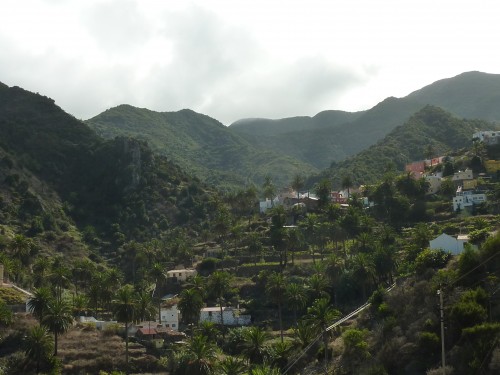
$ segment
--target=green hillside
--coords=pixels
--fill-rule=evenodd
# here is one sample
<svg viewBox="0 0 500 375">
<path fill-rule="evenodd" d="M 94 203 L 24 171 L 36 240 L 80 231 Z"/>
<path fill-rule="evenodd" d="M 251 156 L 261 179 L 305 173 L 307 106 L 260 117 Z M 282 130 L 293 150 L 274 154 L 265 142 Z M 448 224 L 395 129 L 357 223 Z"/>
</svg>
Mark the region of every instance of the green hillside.
<svg viewBox="0 0 500 375">
<path fill-rule="evenodd" d="M 475 72 L 468 72 L 455 77 L 439 81 L 425 87 L 403 98 L 390 97 L 366 111 L 349 114 L 348 112 L 333 111 L 334 116 L 324 116 L 326 112 L 322 112 L 315 117 L 321 118 L 322 127 L 312 129 L 312 118 L 300 117 L 278 120 L 241 120 L 231 125 L 231 128 L 250 142 L 258 142 L 262 146 L 275 148 L 286 154 L 320 168 L 327 168 L 332 161 L 340 161 L 365 149 L 383 138 L 393 129 L 408 120 L 411 115 L 426 105 L 436 105 L 462 118 L 475 118 L 496 121 L 500 120 L 500 110 L 498 104 L 500 100 L 500 75 Z M 256 137 L 263 133 L 270 135 L 264 139 Z"/>
<path fill-rule="evenodd" d="M 231 125 L 232 129 L 239 133 L 251 135 L 258 134 L 262 136 L 274 136 L 288 133 L 296 131 L 309 130 L 316 130 L 324 128 L 332 129 L 349 122 L 353 121 L 361 116 L 364 112 L 357 112 L 353 113 L 349 112 L 333 110 L 328 110 L 319 113 L 312 117 L 304 116 L 273 120 L 269 119 L 245 119 L 237 121 Z"/>
<path fill-rule="evenodd" d="M 86 122 L 105 138 L 112 138 L 119 135 L 131 136 L 145 140 L 157 151 L 166 156 L 185 170 L 210 184 L 222 187 L 240 187 L 250 182 L 260 185 L 266 175 L 271 175 L 277 184 L 286 185 L 294 174 L 315 172 L 315 168 L 308 164 L 277 153 L 272 150 L 262 150 L 257 144 L 253 146 L 219 122 L 207 116 L 188 110 L 182 110 L 178 112 L 157 112 L 124 105 L 110 109 Z"/>
<path fill-rule="evenodd" d="M 443 79 L 410 94 L 406 98 L 413 101 L 417 101 L 423 104 L 430 104 L 438 106 L 458 116 L 466 118 L 477 118 L 492 121 L 500 121 L 500 74 L 490 74 L 479 72 L 468 72 L 459 75 L 453 78 Z"/>
<path fill-rule="evenodd" d="M 174 227 L 189 224 L 193 229 L 202 224 L 209 211 L 208 204 L 210 197 L 201 183 L 183 173 L 179 167 L 160 156 L 155 155 L 144 142 L 123 137 L 108 141 L 101 138 L 87 126 L 57 107 L 51 99 L 16 87 L 4 88 L 0 92 L 0 214 L 2 226 L 1 234 L 5 234 L 7 239 L 17 235 L 29 236 L 44 249 L 51 252 L 55 249 L 65 255 L 85 256 L 89 252 L 89 243 L 81 242 L 85 232 L 100 240 L 90 242 L 97 255 L 117 247 L 128 241 L 146 241 Z"/>
<path fill-rule="evenodd" d="M 426 106 L 414 115 L 403 125 L 399 126 L 392 131 L 382 140 L 356 155 L 341 162 L 334 163 L 327 169 L 313 179 L 317 181 L 322 178 L 330 178 L 336 187 L 340 187 L 342 176 L 350 175 L 356 184 L 368 184 L 380 179 L 388 168 L 392 170 L 403 171 L 406 164 L 410 162 L 425 159 L 425 151 L 430 147 L 436 155 L 445 155 L 464 147 L 470 147 L 472 143 L 472 134 L 477 130 L 494 128 L 493 124 L 480 120 L 466 120 L 458 118 L 438 107 Z"/>
<path fill-rule="evenodd" d="M 500 185 L 498 173 L 477 180 L 487 200 L 460 210 L 452 210 L 453 183 L 449 179 L 435 195 L 426 195 L 426 184 L 403 174 L 390 174 L 376 180 L 392 162 L 398 167 L 429 152 L 440 154 L 457 150 L 452 168 L 470 167 L 477 173 L 485 168 L 484 160 L 499 150 L 476 143 L 471 147 L 471 132 L 494 126 L 481 120 L 462 120 L 435 106 L 426 106 L 375 145 L 331 169 L 322 176 L 335 180 L 348 173 L 355 182 L 374 182 L 365 193 L 374 205 L 366 208 L 353 193 L 346 208 L 330 201 L 330 184 L 320 185 L 318 201 L 304 198 L 299 206 L 286 201 L 261 214 L 256 211 L 257 195 L 252 187 L 229 194 L 214 191 L 153 150 L 144 141 L 121 135 L 108 141 L 55 105 L 52 99 L 0 85 L 0 258 L 6 283 L 0 287 L 0 374 L 133 374 L 159 373 L 175 375 L 196 374 L 438 374 L 443 337 L 448 374 L 498 374 L 499 366 L 500 301 L 494 296 L 500 288 Z M 219 139 L 214 130 L 197 129 L 190 110 L 177 113 L 186 123 L 185 148 L 193 151 L 206 139 Z M 466 235 L 477 248 L 465 245 L 461 254 L 452 255 L 459 247 L 429 248 L 429 241 L 443 234 Z M 25 314 L 26 295 L 7 286 L 12 283 L 32 293 L 27 305 L 32 314 Z M 235 323 L 215 317 L 223 309 L 234 312 Z M 183 268 L 195 268 L 198 274 L 183 281 Z M 104 321 L 101 330 L 91 317 Z M 126 107 L 133 115 L 144 111 Z M 114 118 L 117 125 L 124 119 L 122 114 Z"/>
</svg>

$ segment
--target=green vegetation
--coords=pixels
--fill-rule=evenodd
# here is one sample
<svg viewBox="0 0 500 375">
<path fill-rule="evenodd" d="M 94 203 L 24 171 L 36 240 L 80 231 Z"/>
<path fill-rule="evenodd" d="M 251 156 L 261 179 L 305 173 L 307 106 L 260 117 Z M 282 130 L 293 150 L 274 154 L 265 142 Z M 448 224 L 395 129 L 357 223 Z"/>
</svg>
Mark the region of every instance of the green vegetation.
<svg viewBox="0 0 500 375">
<path fill-rule="evenodd" d="M 426 158 L 426 151 L 430 145 L 433 151 L 432 157 L 443 156 L 454 156 L 458 150 L 470 146 L 472 133 L 481 129 L 495 129 L 495 125 L 479 120 L 469 120 L 459 119 L 439 108 L 428 106 L 414 114 L 404 125 L 397 127 L 381 140 L 374 145 L 356 155 L 341 162 L 335 162 L 313 180 L 319 181 L 326 178 L 332 181 L 334 186 L 338 188 L 342 187 L 342 176 L 350 175 L 352 182 L 357 185 L 362 184 L 370 184 L 380 180 L 388 171 L 393 173 L 403 171 L 406 164 Z"/>
<path fill-rule="evenodd" d="M 119 136 L 134 137 L 148 142 L 150 146 L 189 173 L 196 176 L 208 184 L 225 189 L 234 189 L 249 183 L 260 185 L 266 175 L 272 174 L 274 179 L 282 185 L 287 182 L 288 176 L 297 173 L 307 173 L 317 170 L 309 164 L 261 147 L 252 145 L 214 119 L 189 110 L 162 113 L 123 105 L 108 110 L 85 122 L 102 136 L 109 139 Z"/>
<path fill-rule="evenodd" d="M 497 298 L 500 276 L 499 175 L 485 172 L 484 160 L 495 157 L 497 149 L 470 143 L 470 133 L 485 122 L 460 120 L 435 107 L 426 107 L 385 139 L 394 148 L 406 148 L 412 157 L 453 150 L 452 158 L 429 171 L 441 169 L 448 174 L 467 167 L 473 169 L 478 187 L 487 194 L 488 202 L 454 212 L 450 203 L 456 187 L 449 179 L 436 194 L 428 195 L 426 181 L 395 172 L 373 154 L 384 174 L 362 177 L 371 184 L 359 191 L 360 174 L 347 168 L 332 179 L 326 173 L 316 186 L 319 200 L 300 199 L 298 193 L 261 214 L 256 211 L 258 195 L 272 197 L 279 191 L 273 175 L 263 175 L 261 193 L 252 185 L 224 194 L 183 173 L 180 168 L 152 151 L 145 143 L 131 138 L 101 139 L 87 127 L 58 109 L 50 100 L 15 88 L 2 88 L 0 104 L 0 261 L 4 267 L 5 279 L 33 292 L 27 302 L 32 314 L 16 313 L 16 302 L 26 302 L 26 296 L 0 288 L 0 368 L 2 373 L 83 373 L 262 374 L 334 373 L 353 374 L 433 374 L 440 365 L 440 312 L 436 307 L 440 290 L 446 326 L 445 353 L 450 372 L 493 374 L 498 372 L 500 304 Z M 133 337 L 134 326 L 142 320 L 156 320 L 163 308 L 176 306 L 181 310 L 180 331 L 149 339 L 149 329 L 144 328 Z M 458 257 L 429 246 L 429 241 L 444 232 L 450 235 L 469 234 L 471 242 Z M 167 271 L 184 267 L 197 269 L 198 275 L 184 281 L 167 278 Z M 333 183 L 350 191 L 346 206 L 330 201 Z M 74 324 L 78 317 L 88 315 L 103 321 L 118 320 L 99 331 L 93 323 Z M 239 319 L 251 315 L 249 327 L 230 327 L 232 317 L 217 318 L 225 309 Z M 302 173 L 291 173 L 286 178 L 298 191 L 306 186 Z M 200 322 L 201 308 L 210 306 L 211 320 Z M 361 306 L 360 310 L 343 323 L 333 326 L 336 321 Z M 386 160 L 396 163 L 390 150 Z"/>
</svg>

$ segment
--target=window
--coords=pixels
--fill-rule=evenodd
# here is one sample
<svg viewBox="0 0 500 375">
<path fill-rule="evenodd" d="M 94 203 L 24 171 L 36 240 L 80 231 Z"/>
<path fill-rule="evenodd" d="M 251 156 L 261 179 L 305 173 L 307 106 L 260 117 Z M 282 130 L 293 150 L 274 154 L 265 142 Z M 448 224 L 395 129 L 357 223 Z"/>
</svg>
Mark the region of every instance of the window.
<svg viewBox="0 0 500 375">
<path fill-rule="evenodd" d="M 172 328 L 175 328 L 176 326 L 176 324 L 172 324 Z"/>
</svg>

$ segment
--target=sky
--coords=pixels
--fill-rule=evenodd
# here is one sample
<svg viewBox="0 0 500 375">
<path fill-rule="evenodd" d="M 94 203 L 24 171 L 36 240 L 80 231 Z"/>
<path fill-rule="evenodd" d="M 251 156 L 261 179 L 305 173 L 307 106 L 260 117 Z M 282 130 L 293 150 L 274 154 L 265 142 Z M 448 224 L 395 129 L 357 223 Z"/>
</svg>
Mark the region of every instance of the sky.
<svg viewBox="0 0 500 375">
<path fill-rule="evenodd" d="M 279 118 L 295 116 L 312 116 L 323 110 L 355 111 L 369 109 L 389 96 L 402 97 L 433 82 L 469 71 L 500 73 L 500 25 L 497 1 L 427 0 L 286 0 L 25 0 L 2 0 L 0 12 L 0 82 L 49 96 L 68 113 L 85 120 L 117 105 L 126 104 L 163 112 L 188 108 L 215 118 L 226 125 L 243 118 Z"/>
</svg>

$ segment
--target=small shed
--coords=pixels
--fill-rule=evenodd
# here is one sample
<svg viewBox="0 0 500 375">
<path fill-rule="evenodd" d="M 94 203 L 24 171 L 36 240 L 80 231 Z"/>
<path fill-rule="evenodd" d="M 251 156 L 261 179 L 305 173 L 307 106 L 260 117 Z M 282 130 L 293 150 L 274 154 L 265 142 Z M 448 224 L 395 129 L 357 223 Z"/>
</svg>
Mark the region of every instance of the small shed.
<svg viewBox="0 0 500 375">
<path fill-rule="evenodd" d="M 456 238 L 445 233 L 444 233 L 430 241 L 429 245 L 430 249 L 441 249 L 449 252 L 454 255 L 457 255 L 463 252 L 465 243 L 468 243 L 469 239 L 467 235 L 460 235 Z"/>
</svg>

